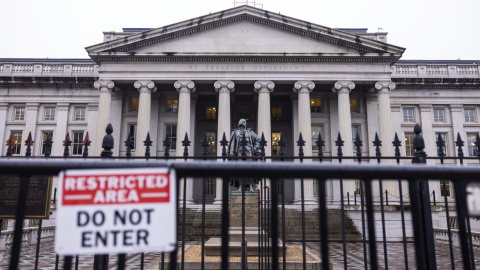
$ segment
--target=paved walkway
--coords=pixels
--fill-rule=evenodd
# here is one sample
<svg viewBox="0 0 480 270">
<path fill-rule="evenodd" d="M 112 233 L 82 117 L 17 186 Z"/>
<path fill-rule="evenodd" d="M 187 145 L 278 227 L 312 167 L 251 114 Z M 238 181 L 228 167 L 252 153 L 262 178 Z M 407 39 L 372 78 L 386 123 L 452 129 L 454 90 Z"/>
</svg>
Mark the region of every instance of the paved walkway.
<svg viewBox="0 0 480 270">
<path fill-rule="evenodd" d="M 363 246 L 362 242 L 352 242 L 347 244 L 347 269 L 364 269 L 363 250 Z M 387 257 L 389 269 L 406 269 L 402 243 L 388 243 L 387 248 Z M 40 252 L 38 269 L 54 270 L 56 257 L 53 251 L 53 241 L 42 243 Z M 452 269 L 450 259 L 448 244 L 436 242 L 436 247 L 437 265 L 438 269 Z M 29 270 L 34 268 L 36 245 L 31 245 L 22 248 L 20 263 L 19 269 L 24 269 Z M 330 243 L 330 259 L 334 266 L 334 269 L 343 269 L 343 249 L 341 243 Z M 159 269 L 158 260 L 161 258 L 159 253 L 146 253 L 144 260 L 144 265 L 145 269 Z M 127 257 L 126 269 L 140 269 L 140 254 L 129 254 Z M 78 265 L 78 269 L 93 269 L 93 256 L 79 256 Z M 415 260 L 414 245 L 410 242 L 407 246 L 407 256 L 409 269 L 416 269 L 415 264 Z M 9 264 L 10 251 L 5 250 L 0 252 L 0 269 L 7 269 Z M 385 269 L 385 264 L 383 247 L 383 243 L 378 243 L 377 250 L 377 256 L 379 263 L 381 269 Z M 455 269 L 463 269 L 463 262 L 459 248 L 454 248 Z M 480 248 L 474 248 L 476 269 L 480 269 Z M 307 246 L 320 256 L 320 248 L 318 243 L 307 243 Z M 110 269 L 116 269 L 117 255 L 110 255 L 109 262 Z M 59 265 L 59 269 L 63 269 L 63 258 L 60 256 Z M 74 258 L 72 270 L 74 268 L 75 260 Z M 165 263 L 165 270 L 169 266 Z M 287 243 L 290 244 L 301 244 L 299 243 Z M 169 256 L 165 256 L 166 261 Z"/>
</svg>

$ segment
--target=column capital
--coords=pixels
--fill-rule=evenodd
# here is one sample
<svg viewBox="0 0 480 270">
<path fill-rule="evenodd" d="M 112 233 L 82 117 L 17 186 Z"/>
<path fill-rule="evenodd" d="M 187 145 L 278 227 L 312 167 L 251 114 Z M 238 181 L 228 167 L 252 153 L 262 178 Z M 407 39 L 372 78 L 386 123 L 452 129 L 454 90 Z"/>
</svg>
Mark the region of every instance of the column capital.
<svg viewBox="0 0 480 270">
<path fill-rule="evenodd" d="M 1 102 L 0 105 L 0 110 L 7 110 L 8 108 L 8 103 Z"/>
<path fill-rule="evenodd" d="M 257 92 L 262 93 L 266 93 L 273 92 L 275 85 L 276 84 L 272 81 L 256 81 L 254 84 L 254 91 Z"/>
<path fill-rule="evenodd" d="M 339 94 L 349 94 L 355 87 L 355 83 L 351 81 L 337 81 L 332 89 L 333 92 Z"/>
<path fill-rule="evenodd" d="M 396 84 L 391 81 L 379 81 L 375 83 L 375 89 L 376 89 L 378 94 L 388 94 L 392 91 L 391 90 L 395 89 L 396 85 Z"/>
<path fill-rule="evenodd" d="M 454 112 L 463 112 L 464 106 L 461 104 L 452 104 L 449 106 L 451 111 Z"/>
<path fill-rule="evenodd" d="M 100 90 L 100 92 L 107 92 L 111 93 L 111 92 L 114 87 L 114 83 L 113 81 L 105 80 L 98 80 L 94 82 L 94 87 Z"/>
<path fill-rule="evenodd" d="M 35 111 L 37 111 L 39 107 L 39 103 L 26 103 L 26 110 Z"/>
<path fill-rule="evenodd" d="M 299 93 L 308 93 L 312 92 L 315 86 L 315 84 L 311 81 L 298 81 L 294 83 L 293 91 Z"/>
<path fill-rule="evenodd" d="M 195 89 L 195 84 L 193 81 L 187 80 L 184 80 L 180 81 L 176 81 L 174 84 L 175 89 L 176 87 L 177 92 L 182 93 L 188 93 L 195 92 L 196 88 Z"/>
<path fill-rule="evenodd" d="M 419 107 L 420 107 L 420 111 L 423 112 L 431 112 L 432 110 L 432 105 L 430 104 L 420 104 Z"/>
<path fill-rule="evenodd" d="M 234 89 L 235 85 L 233 81 L 221 80 L 214 82 L 214 87 L 216 92 L 223 93 L 227 93 L 234 92 L 235 88 Z"/>
<path fill-rule="evenodd" d="M 134 82 L 134 87 L 141 93 L 147 93 L 154 92 L 158 89 L 155 87 L 155 83 L 152 81 L 139 81 L 141 80 Z"/>
</svg>

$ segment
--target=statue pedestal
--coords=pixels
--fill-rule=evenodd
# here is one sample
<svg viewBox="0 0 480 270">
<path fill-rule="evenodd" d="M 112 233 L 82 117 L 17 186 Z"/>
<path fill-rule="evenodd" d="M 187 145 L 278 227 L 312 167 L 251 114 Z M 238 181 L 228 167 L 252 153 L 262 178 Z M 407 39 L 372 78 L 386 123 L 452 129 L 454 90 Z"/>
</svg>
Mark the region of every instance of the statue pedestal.
<svg viewBox="0 0 480 270">
<path fill-rule="evenodd" d="M 244 204 L 245 212 L 245 227 L 258 227 L 258 192 L 245 191 L 245 200 Z M 232 229 L 238 227 L 242 227 L 242 191 L 235 191 L 231 193 L 230 202 L 230 226 Z"/>
</svg>

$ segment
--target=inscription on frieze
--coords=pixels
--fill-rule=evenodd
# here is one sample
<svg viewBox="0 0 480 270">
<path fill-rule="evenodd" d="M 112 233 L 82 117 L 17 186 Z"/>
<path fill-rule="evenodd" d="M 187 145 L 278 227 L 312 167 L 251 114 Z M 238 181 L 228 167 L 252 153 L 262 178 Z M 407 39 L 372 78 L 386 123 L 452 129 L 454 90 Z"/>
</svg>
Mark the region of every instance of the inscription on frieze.
<svg viewBox="0 0 480 270">
<path fill-rule="evenodd" d="M 288 64 L 278 64 L 274 65 L 262 64 L 197 64 L 192 64 L 184 66 L 186 71 L 197 71 L 230 72 L 239 72 L 266 71 L 264 72 L 270 71 L 279 72 L 286 71 L 284 72 L 307 71 L 311 71 L 311 68 L 304 65 Z"/>
</svg>

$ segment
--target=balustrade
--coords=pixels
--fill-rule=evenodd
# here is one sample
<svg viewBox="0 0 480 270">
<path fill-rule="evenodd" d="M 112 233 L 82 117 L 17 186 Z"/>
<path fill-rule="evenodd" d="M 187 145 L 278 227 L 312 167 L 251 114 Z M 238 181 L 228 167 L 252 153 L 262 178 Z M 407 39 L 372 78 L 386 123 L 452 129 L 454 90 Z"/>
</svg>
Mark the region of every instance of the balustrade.
<svg viewBox="0 0 480 270">
<path fill-rule="evenodd" d="M 34 65 L 32 64 L 29 64 L 25 65 L 14 65 L 13 72 L 16 73 L 32 73 L 34 69 Z"/>
<path fill-rule="evenodd" d="M 448 72 L 448 67 L 446 65 L 442 66 L 438 65 L 434 65 L 430 66 L 427 66 L 427 73 L 430 74 L 447 74 Z"/>
<path fill-rule="evenodd" d="M 4 65 L 0 65 L 0 72 L 1 74 L 4 70 Z"/>
<path fill-rule="evenodd" d="M 457 66 L 457 72 L 458 74 L 462 74 L 469 75 L 478 74 L 478 68 L 477 66 L 469 65 L 464 65 L 460 66 Z"/>
<path fill-rule="evenodd" d="M 417 66 L 411 65 L 402 65 L 400 66 L 396 66 L 396 73 L 399 74 L 416 74 L 418 73 L 418 69 Z"/>
<path fill-rule="evenodd" d="M 93 73 L 94 71 L 94 65 L 73 65 L 73 73 Z"/>
<path fill-rule="evenodd" d="M 43 72 L 48 73 L 63 73 L 64 71 L 64 66 L 62 65 L 58 65 L 58 64 L 56 65 L 43 65 Z"/>
</svg>

